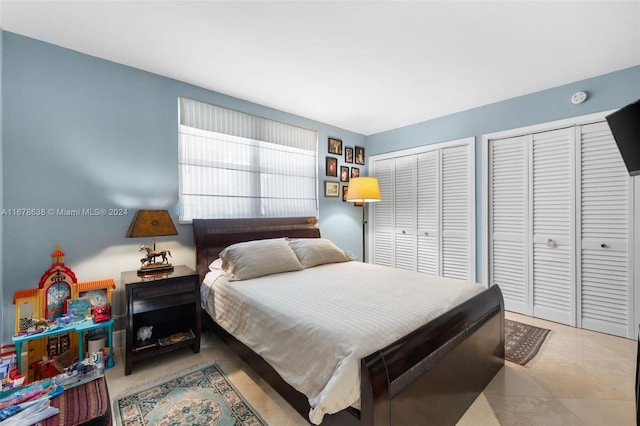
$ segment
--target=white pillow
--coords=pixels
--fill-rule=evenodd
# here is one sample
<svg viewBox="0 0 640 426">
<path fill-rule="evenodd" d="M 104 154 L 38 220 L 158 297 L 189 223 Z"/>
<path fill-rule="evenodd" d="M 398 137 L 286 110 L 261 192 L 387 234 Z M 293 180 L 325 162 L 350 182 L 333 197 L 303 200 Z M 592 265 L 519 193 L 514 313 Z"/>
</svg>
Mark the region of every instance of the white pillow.
<svg viewBox="0 0 640 426">
<path fill-rule="evenodd" d="M 299 238 L 289 240 L 289 244 L 300 262 L 304 268 L 309 268 L 315 266 L 324 264 L 344 262 L 352 260 L 344 251 L 339 248 L 330 240 L 323 238 Z"/>
<path fill-rule="evenodd" d="M 224 249 L 220 254 L 222 261 L 222 268 L 231 281 L 236 280 L 243 280 L 277 273 L 300 270 L 303 269 L 295 254 L 290 247 L 286 239 L 282 238 L 251 241 L 233 244 Z"/>
<path fill-rule="evenodd" d="M 222 259 L 218 258 L 216 258 L 209 266 L 209 270 L 213 272 L 217 270 L 222 270 Z"/>
</svg>

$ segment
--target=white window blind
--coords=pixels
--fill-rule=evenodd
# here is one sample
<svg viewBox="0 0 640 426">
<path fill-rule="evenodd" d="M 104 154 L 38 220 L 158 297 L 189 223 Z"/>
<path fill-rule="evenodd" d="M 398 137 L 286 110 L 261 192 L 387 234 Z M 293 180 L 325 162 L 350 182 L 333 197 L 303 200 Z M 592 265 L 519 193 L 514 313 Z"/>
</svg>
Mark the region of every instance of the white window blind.
<svg viewBox="0 0 640 426">
<path fill-rule="evenodd" d="M 195 218 L 314 217 L 318 216 L 317 187 L 317 132 L 185 98 L 179 98 L 179 179 L 180 223 L 189 222 Z"/>
</svg>

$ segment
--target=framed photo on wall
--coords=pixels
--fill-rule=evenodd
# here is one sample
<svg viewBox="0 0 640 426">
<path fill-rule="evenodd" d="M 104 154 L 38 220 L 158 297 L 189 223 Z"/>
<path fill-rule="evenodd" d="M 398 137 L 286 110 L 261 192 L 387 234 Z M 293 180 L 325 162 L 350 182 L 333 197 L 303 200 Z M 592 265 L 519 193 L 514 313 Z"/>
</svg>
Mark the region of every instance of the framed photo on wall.
<svg viewBox="0 0 640 426">
<path fill-rule="evenodd" d="M 347 166 L 340 166 L 340 181 L 343 182 L 348 182 L 349 180 L 349 167 Z"/>
<path fill-rule="evenodd" d="M 359 168 L 355 167 L 351 167 L 351 178 L 355 178 L 359 177 Z"/>
<path fill-rule="evenodd" d="M 338 182 L 325 181 L 325 197 L 335 197 L 335 198 L 339 197 L 340 193 L 340 183 Z"/>
<path fill-rule="evenodd" d="M 346 203 L 348 191 L 348 185 L 344 185 L 343 187 L 342 185 L 342 201 Z"/>
<path fill-rule="evenodd" d="M 338 175 L 338 165 L 337 158 L 331 157 L 326 157 L 326 176 L 337 177 Z"/>
<path fill-rule="evenodd" d="M 355 163 L 357 164 L 364 165 L 365 163 L 365 148 L 356 146 L 355 149 Z"/>
<path fill-rule="evenodd" d="M 342 140 L 330 137 L 329 139 L 328 137 L 328 152 L 331 154 L 342 155 Z"/>
<path fill-rule="evenodd" d="M 345 147 L 345 162 L 348 163 L 353 163 L 353 157 L 354 151 L 352 147 Z"/>
</svg>

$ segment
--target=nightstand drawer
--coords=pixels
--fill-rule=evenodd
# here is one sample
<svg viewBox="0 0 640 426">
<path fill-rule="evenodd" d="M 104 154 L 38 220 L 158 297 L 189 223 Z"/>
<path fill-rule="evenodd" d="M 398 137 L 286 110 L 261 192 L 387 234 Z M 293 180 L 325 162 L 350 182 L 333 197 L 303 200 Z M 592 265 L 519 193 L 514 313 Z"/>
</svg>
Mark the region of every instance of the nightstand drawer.
<svg viewBox="0 0 640 426">
<path fill-rule="evenodd" d="M 134 288 L 132 292 L 134 299 L 147 299 L 166 296 L 177 296 L 183 293 L 189 293 L 192 298 L 193 296 L 194 284 L 193 279 L 187 282 L 171 283 L 154 283 L 151 286 L 138 289 L 139 288 Z"/>
<path fill-rule="evenodd" d="M 171 297 L 161 298 L 137 299 L 137 297 L 143 297 L 138 295 L 133 299 L 132 306 L 132 314 L 137 314 L 159 309 L 163 309 L 175 306 L 196 302 L 196 298 L 193 293 L 193 285 L 191 285 L 191 293 L 171 294 Z"/>
</svg>

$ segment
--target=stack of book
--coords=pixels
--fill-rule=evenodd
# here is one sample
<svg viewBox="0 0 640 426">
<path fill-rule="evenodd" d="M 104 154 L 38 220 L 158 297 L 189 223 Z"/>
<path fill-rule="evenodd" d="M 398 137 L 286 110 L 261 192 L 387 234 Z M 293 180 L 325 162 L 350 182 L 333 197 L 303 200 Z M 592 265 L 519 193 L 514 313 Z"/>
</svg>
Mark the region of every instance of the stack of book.
<svg viewBox="0 0 640 426">
<path fill-rule="evenodd" d="M 59 413 L 59 409 L 50 406 L 50 399 L 61 394 L 64 390 L 63 386 L 57 383 L 52 379 L 47 379 L 3 392 L 0 396 L 0 425 L 4 426 L 23 425 L 29 425 L 34 424 Z"/>
</svg>

